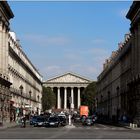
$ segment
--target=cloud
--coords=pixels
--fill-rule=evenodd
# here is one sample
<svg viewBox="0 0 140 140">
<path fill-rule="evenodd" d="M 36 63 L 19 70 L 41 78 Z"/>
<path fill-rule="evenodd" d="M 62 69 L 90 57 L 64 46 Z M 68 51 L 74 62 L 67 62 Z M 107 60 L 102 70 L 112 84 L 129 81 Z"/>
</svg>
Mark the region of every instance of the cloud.
<svg viewBox="0 0 140 140">
<path fill-rule="evenodd" d="M 90 49 L 89 52 L 95 55 L 101 56 L 99 55 L 104 55 L 108 54 L 108 49 L 107 49 L 104 47 L 94 47 Z"/>
<path fill-rule="evenodd" d="M 118 15 L 121 17 L 125 18 L 126 15 L 129 9 L 120 9 L 122 10 L 118 11 Z"/>
<path fill-rule="evenodd" d="M 50 73 L 59 72 L 61 71 L 61 67 L 56 65 L 51 65 L 46 67 L 45 66 L 44 70 L 46 73 Z"/>
<path fill-rule="evenodd" d="M 44 76 L 44 78 L 43 76 L 44 80 L 46 80 L 55 76 L 56 75 L 61 74 L 66 72 L 64 67 L 62 67 L 59 65 L 60 66 L 56 65 L 49 65 L 49 66 L 42 68 L 42 72 Z"/>
<path fill-rule="evenodd" d="M 91 43 L 95 45 L 103 45 L 107 43 L 107 41 L 103 39 L 95 39 L 91 40 Z"/>
<path fill-rule="evenodd" d="M 78 61 L 82 61 L 82 56 L 79 52 L 78 53 L 76 49 L 75 52 L 69 52 L 64 54 L 64 59 L 70 62 L 71 61 L 72 62 L 73 61 L 77 62 Z"/>
<path fill-rule="evenodd" d="M 103 47 L 90 46 L 90 48 L 79 49 L 75 49 L 71 51 L 65 51 L 65 52 L 61 59 L 54 59 L 50 61 L 44 62 L 44 66 L 41 67 L 43 76 L 44 74 L 44 79 L 46 80 L 62 74 L 67 72 L 71 72 L 76 73 L 82 76 L 86 77 L 90 77 L 89 79 L 97 80 L 97 76 L 102 72 L 103 68 L 103 63 L 104 63 L 106 58 L 108 58 L 111 54 L 111 50 L 107 47 L 103 46 Z"/>
<path fill-rule="evenodd" d="M 55 46 L 67 45 L 70 41 L 70 39 L 66 37 L 62 36 L 57 36 L 49 37 L 45 35 L 32 35 L 34 34 L 30 35 L 32 34 L 24 36 L 25 39 L 31 42 L 36 44 L 36 43 L 41 46 L 42 46 L 57 45 Z"/>
<path fill-rule="evenodd" d="M 71 65 L 69 69 L 70 69 L 70 71 L 74 72 L 81 75 L 82 76 L 86 77 L 92 80 L 97 80 L 97 76 L 99 75 L 101 69 L 99 65 L 95 64 L 91 65 L 85 64 L 81 65 L 83 64 L 79 65 L 81 64 L 77 65 L 79 64 L 75 65 L 77 64 L 73 65 Z"/>
</svg>

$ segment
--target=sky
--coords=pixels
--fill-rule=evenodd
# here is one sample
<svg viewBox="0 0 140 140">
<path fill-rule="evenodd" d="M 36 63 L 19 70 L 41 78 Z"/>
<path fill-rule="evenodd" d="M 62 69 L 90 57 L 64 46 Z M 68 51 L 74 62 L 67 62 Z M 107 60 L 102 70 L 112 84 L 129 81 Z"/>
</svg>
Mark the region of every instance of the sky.
<svg viewBox="0 0 140 140">
<path fill-rule="evenodd" d="M 14 18 L 10 20 L 10 29 L 16 33 L 17 39 L 19 39 L 23 50 L 31 61 L 33 65 L 37 68 L 45 81 L 56 76 L 61 75 L 65 73 L 70 72 L 80 75 L 95 81 L 103 69 L 103 64 L 106 59 L 110 57 L 112 52 L 118 49 L 118 43 L 124 40 L 124 35 L 129 32 L 130 25 L 130 21 L 125 17 L 133 1 L 21 1 L 8 1 L 9 4 L 14 14 Z"/>
</svg>

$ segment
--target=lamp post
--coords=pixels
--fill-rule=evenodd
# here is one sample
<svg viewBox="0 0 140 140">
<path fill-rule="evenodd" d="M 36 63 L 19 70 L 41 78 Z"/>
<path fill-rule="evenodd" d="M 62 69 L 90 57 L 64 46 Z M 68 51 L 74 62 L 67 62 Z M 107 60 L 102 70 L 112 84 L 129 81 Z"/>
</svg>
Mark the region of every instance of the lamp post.
<svg viewBox="0 0 140 140">
<path fill-rule="evenodd" d="M 70 108 L 70 112 L 68 118 L 69 126 L 71 126 L 72 125 L 71 120 L 72 115 L 71 112 L 71 107 L 72 101 L 72 97 L 69 97 Z"/>
<path fill-rule="evenodd" d="M 21 117 L 23 114 L 23 101 L 21 99 L 21 101 L 20 114 Z M 21 84 L 20 87 L 19 86 L 21 96 L 22 96 L 23 92 L 23 86 Z M 22 98 L 23 97 L 21 97 L 21 98 Z"/>
<path fill-rule="evenodd" d="M 22 96 L 23 90 L 23 86 L 21 84 L 19 88 L 20 90 Z"/>
<path fill-rule="evenodd" d="M 39 104 L 40 100 L 40 96 L 38 94 L 37 98 L 38 104 L 38 114 L 40 114 L 40 109 Z"/>
<path fill-rule="evenodd" d="M 3 110 L 4 108 L 4 102 L 6 98 L 3 94 L 1 97 L 1 106 L 2 118 L 2 123 L 3 125 L 4 113 L 3 111 L 5 110 Z"/>
<path fill-rule="evenodd" d="M 29 107 L 30 111 L 30 116 L 32 112 L 31 105 L 31 95 L 32 91 L 30 89 L 29 93 L 30 103 L 30 109 Z"/>
</svg>

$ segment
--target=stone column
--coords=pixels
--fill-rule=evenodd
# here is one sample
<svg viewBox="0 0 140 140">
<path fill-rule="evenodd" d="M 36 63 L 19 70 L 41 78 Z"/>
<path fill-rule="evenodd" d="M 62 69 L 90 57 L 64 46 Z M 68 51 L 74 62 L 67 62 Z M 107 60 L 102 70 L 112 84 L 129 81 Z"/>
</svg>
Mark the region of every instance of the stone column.
<svg viewBox="0 0 140 140">
<path fill-rule="evenodd" d="M 73 90 L 73 86 L 71 89 L 71 109 L 75 108 L 74 107 L 74 99 Z"/>
<path fill-rule="evenodd" d="M 140 22 L 138 25 L 138 40 L 137 38 L 138 42 L 138 50 L 137 54 L 138 64 L 138 75 L 140 72 L 140 59 L 139 55 L 140 51 L 140 46 L 139 48 L 140 44 L 140 38 L 139 40 L 140 36 Z"/>
<path fill-rule="evenodd" d="M 3 52 L 4 54 L 3 49 L 3 25 L 2 27 L 3 24 L 1 20 L 0 22 L 0 51 L 1 49 L 0 54 L 0 73 L 3 74 L 3 60 L 4 62 L 3 57 Z"/>
<path fill-rule="evenodd" d="M 80 88 L 78 88 L 78 104 L 77 108 L 79 109 L 80 105 L 81 105 L 80 92 Z"/>
<path fill-rule="evenodd" d="M 67 109 L 67 88 L 64 87 L 64 109 Z"/>
<path fill-rule="evenodd" d="M 58 87 L 57 94 L 57 109 L 60 109 L 60 87 Z"/>
<path fill-rule="evenodd" d="M 6 37 L 6 31 L 4 30 L 6 30 L 4 26 L 3 28 L 3 34 L 2 32 L 3 36 L 3 71 L 4 69 L 3 73 L 5 77 L 6 76 L 8 72 L 7 69 L 8 71 L 8 64 L 6 63 L 9 63 L 5 61 L 7 61 L 8 53 L 8 45 L 7 47 L 8 43 L 8 37 L 7 39 Z M 7 41 L 6 43 L 6 38 L 7 40 Z"/>
</svg>

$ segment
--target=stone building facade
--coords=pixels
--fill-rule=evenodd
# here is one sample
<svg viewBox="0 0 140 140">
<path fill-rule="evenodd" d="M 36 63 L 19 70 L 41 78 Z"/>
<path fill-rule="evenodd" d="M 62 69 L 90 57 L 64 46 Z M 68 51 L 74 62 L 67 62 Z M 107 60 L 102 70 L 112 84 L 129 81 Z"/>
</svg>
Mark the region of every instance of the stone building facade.
<svg viewBox="0 0 140 140">
<path fill-rule="evenodd" d="M 16 112 L 21 112 L 21 114 L 36 113 L 40 114 L 41 110 L 41 106 L 42 90 L 42 77 L 23 51 L 21 46 L 20 45 L 19 41 L 18 41 L 14 32 L 9 32 L 8 37 L 8 43 L 9 49 L 8 47 L 9 52 L 8 57 L 8 72 L 10 81 L 12 84 L 10 88 L 11 94 L 11 105 L 18 111 Z M 20 113 L 16 113 L 17 115 Z"/>
<path fill-rule="evenodd" d="M 102 72 L 98 77 L 97 88 L 98 88 L 97 93 L 96 99 L 97 103 L 97 110 L 99 114 L 105 118 L 110 119 L 117 121 L 121 116 L 126 115 L 130 120 L 139 124 L 140 124 L 140 54 L 140 21 L 140 7 L 139 2 L 133 2 L 133 3 L 126 17 L 131 20 L 131 22 L 130 33 L 125 35 L 125 39 L 124 42 L 118 44 L 118 50 L 113 52 L 110 58 L 106 60 L 105 64 L 103 66 L 104 68 Z"/>
<path fill-rule="evenodd" d="M 13 13 L 8 4 L 6 1 L 1 1 L 0 4 L 0 124 L 2 123 L 9 122 L 11 118 L 11 122 L 14 118 L 15 120 L 16 115 L 23 115 L 23 114 L 31 112 L 31 111 L 39 113 L 41 109 L 42 87 L 42 77 L 30 61 L 26 55 L 23 51 L 18 41 L 14 32 L 10 32 L 10 27 L 9 20 L 14 17 Z"/>
<path fill-rule="evenodd" d="M 52 78 L 43 83 L 44 86 L 47 87 L 51 87 L 51 88 L 54 92 L 56 96 L 56 104 L 55 109 L 58 110 L 64 110 L 66 111 L 70 109 L 74 110 L 78 110 L 80 105 L 81 105 L 81 94 L 83 90 L 87 87 L 90 82 L 91 84 L 91 80 L 88 79 L 80 76 L 76 74 L 68 72 L 68 73 L 63 74 L 63 75 Z"/>
<path fill-rule="evenodd" d="M 8 42 L 9 24 L 9 20 L 14 17 L 14 16 L 9 6 L 6 1 L 1 1 L 0 4 L 0 124 L 4 122 L 5 121 L 9 121 L 10 117 L 10 101 L 11 97 L 10 92 L 10 86 L 12 83 L 10 81 L 8 71 Z"/>
</svg>

